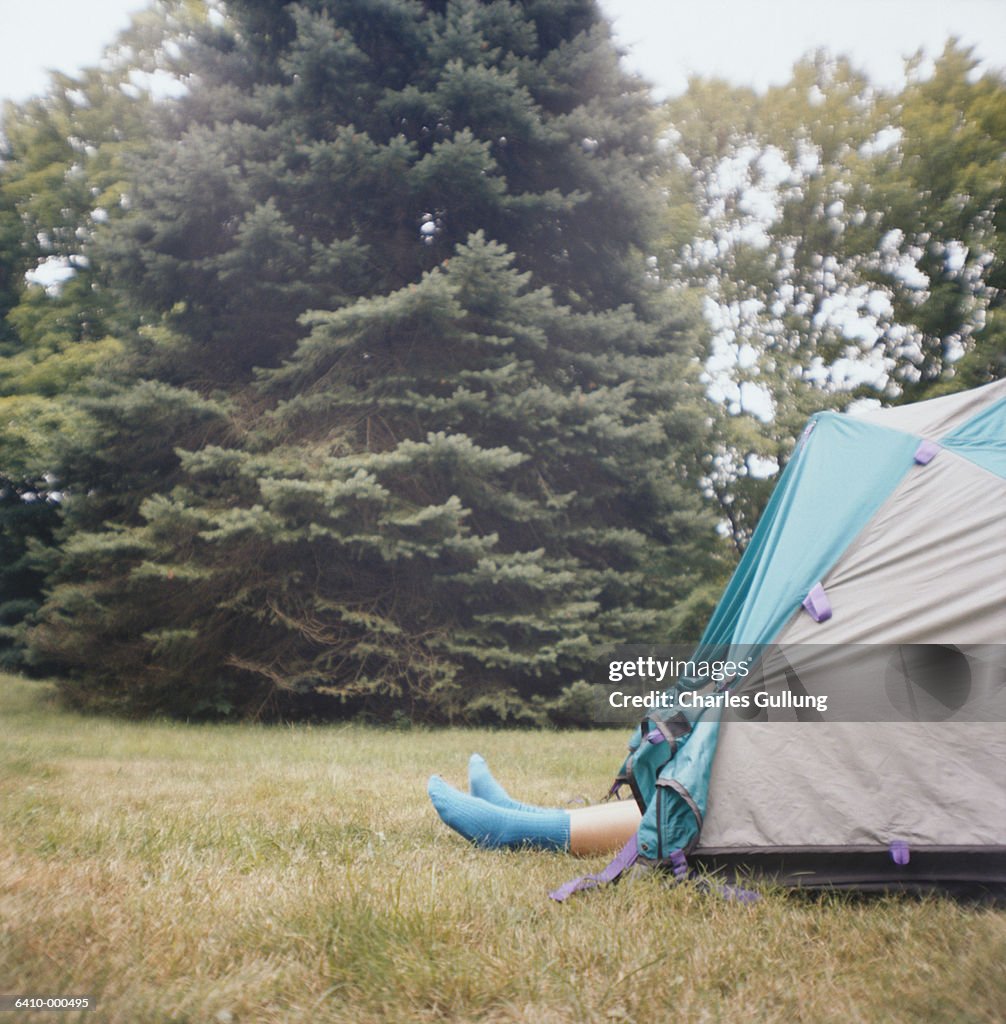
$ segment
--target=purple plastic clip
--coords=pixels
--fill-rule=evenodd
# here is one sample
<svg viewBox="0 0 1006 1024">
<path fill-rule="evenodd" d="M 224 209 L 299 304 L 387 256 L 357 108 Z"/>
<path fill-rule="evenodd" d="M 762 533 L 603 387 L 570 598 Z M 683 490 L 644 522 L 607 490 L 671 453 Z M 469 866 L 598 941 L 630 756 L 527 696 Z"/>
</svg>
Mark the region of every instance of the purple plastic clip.
<svg viewBox="0 0 1006 1024">
<path fill-rule="evenodd" d="M 751 905 L 760 901 L 761 896 L 758 892 L 732 884 L 713 882 L 703 878 L 696 883 L 698 889 L 720 898 L 725 901 L 739 903 L 745 905 Z"/>
<path fill-rule="evenodd" d="M 895 864 L 899 866 L 904 866 L 908 864 L 910 860 L 910 851 L 908 843 L 904 841 L 895 841 L 890 844 L 889 851 L 892 859 Z"/>
<path fill-rule="evenodd" d="M 832 617 L 832 606 L 822 585 L 819 581 L 809 592 L 802 603 L 802 607 L 810 614 L 814 621 L 819 623 L 826 621 Z"/>
<path fill-rule="evenodd" d="M 937 443 L 929 440 L 923 440 L 919 445 L 914 456 L 914 461 L 920 465 L 927 465 L 938 454 L 940 447 Z"/>
<path fill-rule="evenodd" d="M 751 905 L 760 901 L 761 897 L 760 894 L 752 890 L 732 885 L 723 885 L 721 893 L 722 897 L 727 901 L 739 903 L 743 905 Z"/>
</svg>

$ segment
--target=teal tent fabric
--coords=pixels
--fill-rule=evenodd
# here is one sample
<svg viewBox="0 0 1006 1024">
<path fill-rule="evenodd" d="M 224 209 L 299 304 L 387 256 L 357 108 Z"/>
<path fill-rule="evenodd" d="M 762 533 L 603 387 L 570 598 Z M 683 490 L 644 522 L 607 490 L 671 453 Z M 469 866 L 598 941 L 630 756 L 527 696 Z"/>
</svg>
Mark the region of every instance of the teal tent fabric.
<svg viewBox="0 0 1006 1024">
<path fill-rule="evenodd" d="M 939 441 L 942 446 L 971 461 L 999 477 L 1006 478 L 1006 398 L 988 407 Z"/>
<path fill-rule="evenodd" d="M 995 400 L 967 420 L 941 435 L 919 434 L 926 423 L 948 416 L 948 399 L 935 399 L 927 411 L 922 405 L 912 417 L 892 409 L 889 423 L 915 429 L 896 429 L 877 422 L 879 413 L 863 418 L 826 412 L 812 417 L 776 487 L 755 532 L 702 637 L 693 659 L 729 657 L 740 661 L 758 653 L 751 649 L 773 642 L 801 611 L 801 604 L 815 585 L 824 581 L 913 470 L 920 470 L 915 458 L 922 440 L 935 441 L 947 451 L 1006 479 L 1006 399 Z M 640 856 L 661 862 L 678 850 L 690 850 L 698 841 L 707 807 L 709 782 L 720 733 L 718 710 L 686 712 L 693 728 L 672 747 L 645 721 L 633 736 L 621 776 L 631 778 L 638 799 L 645 808 L 637 839 Z M 676 688 L 695 684 L 681 679 Z"/>
</svg>

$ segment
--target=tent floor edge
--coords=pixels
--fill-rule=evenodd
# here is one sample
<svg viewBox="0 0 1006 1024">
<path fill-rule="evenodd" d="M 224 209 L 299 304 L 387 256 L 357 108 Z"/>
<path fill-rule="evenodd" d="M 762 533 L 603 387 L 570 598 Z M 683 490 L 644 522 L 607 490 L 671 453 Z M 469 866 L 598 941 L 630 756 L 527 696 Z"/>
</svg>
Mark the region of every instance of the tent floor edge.
<svg viewBox="0 0 1006 1024">
<path fill-rule="evenodd" d="M 1006 899 L 1006 846 L 968 847 L 937 846 L 927 847 L 913 845 L 909 864 L 895 864 L 887 847 L 852 848 L 828 847 L 745 849 L 698 848 L 690 857 L 691 866 L 699 873 L 732 883 L 761 882 L 799 890 L 852 890 L 868 893 L 893 892 L 934 892 L 963 897 Z"/>
</svg>

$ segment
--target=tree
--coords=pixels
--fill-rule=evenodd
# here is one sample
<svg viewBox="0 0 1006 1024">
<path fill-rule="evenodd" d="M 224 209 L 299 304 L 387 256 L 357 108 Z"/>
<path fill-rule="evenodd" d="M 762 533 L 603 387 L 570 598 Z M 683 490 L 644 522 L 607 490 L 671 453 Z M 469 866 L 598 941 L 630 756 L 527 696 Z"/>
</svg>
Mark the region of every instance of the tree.
<svg viewBox="0 0 1006 1024">
<path fill-rule="evenodd" d="M 900 178 L 885 190 L 884 225 L 902 263 L 912 260 L 926 284 L 908 297 L 898 293 L 896 309 L 917 332 L 921 354 L 913 359 L 913 370 L 905 376 L 905 397 L 915 398 L 977 385 L 1002 377 L 1006 371 L 1006 257 L 1004 235 L 1006 228 L 1006 169 L 1002 157 L 1006 144 L 1006 76 L 1000 71 L 974 75 L 978 64 L 971 51 L 950 40 L 928 77 L 920 72 L 921 58 L 914 59 L 909 84 L 900 96 Z"/>
<path fill-rule="evenodd" d="M 143 320 L 123 379 L 109 378 L 91 410 L 97 431 L 81 455 L 61 576 L 32 636 L 36 651 L 65 665 L 67 695 L 78 703 L 184 714 L 286 712 L 318 693 L 357 708 L 493 721 L 534 720 L 573 701 L 598 643 L 666 638 L 673 611 L 716 562 L 710 524 L 689 474 L 703 427 L 688 399 L 695 374 L 689 316 L 675 309 L 644 272 L 653 206 L 645 180 L 656 163 L 646 90 L 622 72 L 606 26 L 588 0 L 482 4 L 361 0 L 355 3 L 230 3 L 230 22 L 200 29 L 186 58 L 198 83 L 171 111 L 171 130 L 129 191 L 130 214 L 106 236 L 101 253 Z"/>
<path fill-rule="evenodd" d="M 106 67 L 86 70 L 78 77 L 54 74 L 48 93 L 21 105 L 6 105 L 0 154 L 0 662 L 10 667 L 25 668 L 21 637 L 24 621 L 40 606 L 48 549 L 52 548 L 64 488 L 55 475 L 63 445 L 81 433 L 88 416 L 77 400 L 98 368 L 124 351 L 116 337 L 119 308 L 94 263 L 92 241 L 96 227 L 119 216 L 128 156 L 145 144 L 151 96 L 131 84 L 138 56 L 163 37 L 163 23 L 152 15 L 138 20 L 119 42 L 130 47 L 131 64 L 112 58 Z"/>
<path fill-rule="evenodd" d="M 717 82 L 693 81 L 687 94 L 666 107 L 670 129 L 665 183 L 676 225 L 668 228 L 662 266 L 702 296 L 708 330 L 707 384 L 720 437 L 706 467 L 707 488 L 719 503 L 736 549 L 742 550 L 771 490 L 773 473 L 785 462 L 806 415 L 823 407 L 843 408 L 856 399 L 904 401 L 980 383 L 1003 373 L 1001 211 L 1004 180 L 1002 128 L 1006 93 L 1001 75 L 974 76 L 969 53 L 950 43 L 928 79 L 916 73 L 898 96 L 882 93 L 846 62 L 820 54 L 797 65 L 790 83 L 761 95 Z"/>
</svg>

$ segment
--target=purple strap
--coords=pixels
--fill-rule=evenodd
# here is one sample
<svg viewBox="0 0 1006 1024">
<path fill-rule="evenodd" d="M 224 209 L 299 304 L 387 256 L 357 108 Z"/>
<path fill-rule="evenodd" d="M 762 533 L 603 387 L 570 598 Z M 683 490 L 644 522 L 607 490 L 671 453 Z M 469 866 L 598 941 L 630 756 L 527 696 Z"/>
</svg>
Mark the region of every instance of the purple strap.
<svg viewBox="0 0 1006 1024">
<path fill-rule="evenodd" d="M 720 894 L 722 898 L 730 902 L 736 902 L 745 905 L 750 905 L 760 901 L 760 894 L 752 890 L 729 884 L 723 884 L 720 889 Z"/>
<path fill-rule="evenodd" d="M 627 843 L 609 864 L 601 871 L 595 874 L 582 876 L 565 884 L 558 889 L 549 893 L 550 898 L 558 902 L 563 902 L 570 896 L 579 891 L 590 889 L 615 880 L 636 861 L 638 854 L 637 838 L 634 834 Z"/>
<path fill-rule="evenodd" d="M 832 617 L 832 607 L 822 584 L 818 581 L 807 595 L 802 603 L 803 608 L 810 614 L 814 621 L 819 623 L 826 621 Z"/>
<path fill-rule="evenodd" d="M 670 859 L 673 873 L 676 880 L 682 881 L 688 877 L 688 869 L 687 860 L 683 850 L 679 849 L 671 850 Z"/>
<path fill-rule="evenodd" d="M 938 454 L 940 447 L 937 443 L 929 440 L 923 440 L 919 445 L 914 456 L 914 460 L 917 464 L 926 465 Z"/>
<path fill-rule="evenodd" d="M 899 866 L 903 866 L 908 864 L 910 860 L 910 849 L 908 843 L 904 841 L 895 841 L 890 844 L 889 850 L 891 857 L 894 863 Z"/>
<path fill-rule="evenodd" d="M 655 728 L 646 734 L 645 739 L 651 744 L 656 745 L 663 742 L 666 742 L 666 738 L 662 732 L 659 729 Z"/>
<path fill-rule="evenodd" d="M 737 885 L 726 883 L 712 882 L 707 879 L 701 878 L 696 883 L 697 888 L 729 902 L 734 902 L 746 905 L 750 905 L 760 901 L 761 897 L 758 892 Z"/>
</svg>

